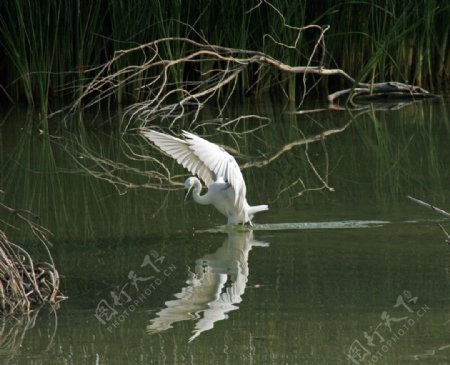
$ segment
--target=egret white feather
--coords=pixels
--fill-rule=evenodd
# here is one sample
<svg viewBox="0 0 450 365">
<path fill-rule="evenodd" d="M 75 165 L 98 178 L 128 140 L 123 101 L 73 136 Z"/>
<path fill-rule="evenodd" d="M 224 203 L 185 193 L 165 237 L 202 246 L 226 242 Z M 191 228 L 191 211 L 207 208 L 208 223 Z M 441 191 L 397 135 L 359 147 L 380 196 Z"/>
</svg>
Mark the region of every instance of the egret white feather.
<svg viewBox="0 0 450 365">
<path fill-rule="evenodd" d="M 196 177 L 187 178 L 185 185 L 188 193 L 192 188 L 194 200 L 201 204 L 212 204 L 223 214 L 228 217 L 228 224 L 251 223 L 251 218 L 255 213 L 268 209 L 268 205 L 249 206 L 246 199 L 246 185 L 241 171 L 234 157 L 227 152 L 221 147 L 187 131 L 182 132 L 184 139 L 178 138 L 152 130 L 147 129 L 142 132 L 144 136 L 188 170 L 200 178 L 208 188 L 208 192 L 201 196 L 201 184 Z"/>
</svg>

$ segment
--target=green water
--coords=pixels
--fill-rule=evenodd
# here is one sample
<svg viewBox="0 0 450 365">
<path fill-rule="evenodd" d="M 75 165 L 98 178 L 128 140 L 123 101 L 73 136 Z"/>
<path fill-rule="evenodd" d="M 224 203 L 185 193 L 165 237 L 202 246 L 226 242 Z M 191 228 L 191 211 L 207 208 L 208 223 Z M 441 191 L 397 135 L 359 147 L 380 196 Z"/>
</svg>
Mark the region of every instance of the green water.
<svg viewBox="0 0 450 365">
<path fill-rule="evenodd" d="M 449 250 L 438 224 L 450 229 L 445 217 L 407 200 L 407 193 L 449 210 L 450 100 L 443 99 L 413 104 L 392 112 L 370 112 L 353 118 L 345 112 L 326 112 L 300 116 L 289 114 L 289 107 L 268 102 L 256 105 L 233 106 L 227 118 L 242 114 L 261 114 L 271 120 L 250 119 L 222 127 L 226 133 L 216 131 L 230 119 L 214 120 L 195 131 L 239 151 L 240 165 L 268 159 L 288 143 L 310 138 L 313 142 L 289 149 L 264 166 L 243 169 L 250 204 L 270 204 L 270 210 L 257 215 L 253 229 L 230 230 L 222 226 L 227 220 L 211 208 L 184 201 L 182 186 L 166 191 L 140 187 L 153 181 L 139 172 L 154 168 L 151 162 L 139 159 L 127 148 L 160 158 L 139 136 L 131 134 L 122 138 L 108 127 L 107 116 L 95 116 L 106 121 L 103 127 L 65 131 L 52 127 L 51 139 L 40 133 L 36 125 L 30 126 L 25 111 L 4 112 L 1 133 L 2 186 L 7 204 L 33 210 L 54 234 L 52 252 L 62 277 L 63 292 L 69 297 L 55 312 L 45 307 L 28 318 L 6 319 L 0 325 L 0 362 L 6 364 L 396 364 L 445 364 L 450 362 L 450 315 Z M 9 231 L 13 238 L 38 255 L 37 243 L 26 233 Z M 174 175 L 185 173 L 170 160 L 162 158 Z M 105 163 L 106 159 L 137 169 L 113 168 Z M 204 110 L 201 120 L 210 120 L 217 110 Z M 175 129 L 189 128 L 189 119 L 181 120 Z M 107 302 L 107 312 L 98 311 Z M 183 182 L 184 175 L 174 179 Z"/>
</svg>

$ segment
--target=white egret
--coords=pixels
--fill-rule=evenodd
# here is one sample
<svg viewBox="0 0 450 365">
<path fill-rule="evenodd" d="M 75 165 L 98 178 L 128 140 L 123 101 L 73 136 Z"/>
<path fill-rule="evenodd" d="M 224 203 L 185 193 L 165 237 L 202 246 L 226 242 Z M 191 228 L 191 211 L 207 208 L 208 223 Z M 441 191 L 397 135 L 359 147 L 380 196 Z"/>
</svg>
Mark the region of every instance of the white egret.
<svg viewBox="0 0 450 365">
<path fill-rule="evenodd" d="M 234 157 L 217 145 L 187 131 L 183 131 L 184 140 L 152 130 L 144 130 L 142 134 L 192 173 L 200 177 L 208 188 L 208 193 L 200 195 L 202 187 L 200 180 L 196 177 L 188 177 L 185 182 L 185 188 L 186 196 L 193 189 L 193 198 L 197 203 L 205 205 L 211 204 L 220 212 L 228 218 L 228 224 L 252 224 L 251 220 L 254 214 L 268 209 L 267 205 L 250 206 L 246 199 L 246 186 L 240 169 Z"/>
</svg>

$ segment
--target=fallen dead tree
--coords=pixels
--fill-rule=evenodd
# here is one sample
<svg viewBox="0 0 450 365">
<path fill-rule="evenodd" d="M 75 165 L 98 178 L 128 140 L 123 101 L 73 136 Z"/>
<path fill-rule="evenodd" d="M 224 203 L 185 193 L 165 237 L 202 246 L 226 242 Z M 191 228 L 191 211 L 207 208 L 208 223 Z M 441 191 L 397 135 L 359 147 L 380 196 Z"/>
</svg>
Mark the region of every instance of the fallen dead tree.
<svg viewBox="0 0 450 365">
<path fill-rule="evenodd" d="M 219 107 L 219 111 L 224 109 L 234 91 L 241 75 L 250 68 L 258 69 L 258 73 L 262 74 L 264 68 L 271 68 L 285 74 L 294 74 L 328 76 L 338 76 L 347 81 L 350 87 L 327 95 L 327 101 L 332 104 L 345 97 L 351 104 L 356 97 L 391 98 L 406 98 L 411 99 L 435 96 L 422 88 L 398 82 L 386 82 L 370 84 L 358 82 L 344 71 L 340 69 L 330 69 L 321 65 L 291 66 L 261 52 L 230 48 L 202 43 L 186 38 L 164 38 L 133 48 L 117 52 L 114 57 L 99 69 L 94 77 L 71 106 L 71 112 L 95 105 L 115 95 L 118 89 L 130 84 L 139 85 L 137 91 L 144 100 L 135 103 L 128 107 L 125 115 L 131 120 L 139 119 L 144 125 L 156 119 L 167 118 L 173 122 L 184 116 L 187 111 L 195 111 L 192 115 L 193 122 L 197 120 L 200 111 L 205 104 L 221 93 L 226 95 Z M 208 70 L 201 72 L 197 80 L 183 81 L 175 81 L 172 77 L 176 68 L 189 63 L 196 63 L 199 70 L 203 68 Z M 188 49 L 185 56 L 177 59 L 163 59 L 159 52 L 160 47 L 169 47 L 177 43 Z M 135 53 L 145 54 L 145 62 L 120 68 L 116 66 L 126 57 Z M 328 28 L 321 28 L 321 38 Z M 128 121 L 125 126 L 130 127 Z"/>
<path fill-rule="evenodd" d="M 207 106 L 214 105 L 214 115 L 208 115 L 209 120 L 217 120 L 214 126 L 217 132 L 226 133 L 239 138 L 275 121 L 253 113 L 229 120 L 225 120 L 226 109 L 233 95 L 244 88 L 246 94 L 256 89 L 265 89 L 267 75 L 273 74 L 285 85 L 293 78 L 299 90 L 296 107 L 288 111 L 293 114 L 304 114 L 324 110 L 302 111 L 303 103 L 307 96 L 319 83 L 322 78 L 331 77 L 340 79 L 345 88 L 331 93 L 324 93 L 324 98 L 328 103 L 328 110 L 349 110 L 362 113 L 374 110 L 390 110 L 412 102 L 416 99 L 433 96 L 427 91 L 416 86 L 398 82 L 365 83 L 351 76 L 342 69 L 327 67 L 325 63 L 326 47 L 325 36 L 330 26 L 311 25 L 298 27 L 287 24 L 282 13 L 268 1 L 262 0 L 251 11 L 264 4 L 270 7 L 281 19 L 281 27 L 292 35 L 292 43 L 283 43 L 280 38 L 267 34 L 262 35 L 265 41 L 269 42 L 283 53 L 293 52 L 301 56 L 300 65 L 291 64 L 261 50 L 240 49 L 210 44 L 204 36 L 192 29 L 191 37 L 166 37 L 115 52 L 112 58 L 100 66 L 84 71 L 85 81 L 77 91 L 78 96 L 68 108 L 60 111 L 69 116 L 94 106 L 98 107 L 113 102 L 121 103 L 126 93 L 133 102 L 124 110 L 122 131 L 139 134 L 142 128 L 157 125 L 169 133 L 179 134 L 179 127 L 196 132 L 210 124 L 200 112 Z M 164 162 L 157 153 L 149 155 L 147 151 L 124 144 L 124 150 L 130 162 L 135 160 L 149 162 L 149 170 L 141 171 L 124 163 L 120 164 L 85 147 L 79 142 L 65 147 L 82 173 L 112 183 L 121 193 L 133 188 L 149 188 L 165 190 L 181 189 L 183 185 L 181 176 L 171 176 Z M 264 151 L 255 156 L 242 156 L 241 168 L 265 167 L 292 149 L 298 148 L 320 184 L 320 189 L 332 190 L 327 181 L 328 172 L 328 160 L 325 141 L 326 137 L 345 131 L 345 127 L 326 129 L 314 136 L 304 136 L 275 147 L 275 152 L 267 155 Z M 319 172 L 308 156 L 308 144 L 322 144 L 325 169 Z M 357 103 L 356 98 L 382 98 L 395 99 L 395 104 L 385 107 Z M 282 193 L 297 185 L 302 187 L 297 196 L 307 189 L 303 181 L 299 179 L 288 183 L 281 189 Z M 235 127 L 243 121 L 251 119 L 255 121 L 255 126 L 247 130 L 237 132 Z M 306 33 L 314 32 L 307 50 L 301 48 L 301 43 Z"/>
<path fill-rule="evenodd" d="M 278 78 L 286 80 L 292 77 L 299 80 L 296 87 L 301 96 L 297 109 L 300 110 L 304 100 L 310 91 L 319 84 L 320 78 L 333 76 L 341 79 L 348 87 L 325 95 L 330 107 L 343 101 L 351 108 L 355 98 L 399 98 L 411 100 L 419 98 L 435 97 L 426 90 L 416 86 L 394 81 L 375 83 L 363 83 L 339 68 L 329 68 L 324 63 L 326 51 L 325 35 L 330 26 L 309 25 L 302 27 L 297 27 L 287 24 L 284 17 L 279 10 L 268 1 L 262 1 L 257 5 L 266 4 L 282 19 L 282 26 L 294 34 L 294 41 L 289 45 L 266 33 L 263 37 L 284 52 L 295 52 L 301 55 L 304 50 L 300 49 L 300 41 L 306 32 L 315 32 L 315 41 L 308 51 L 309 55 L 304 57 L 307 61 L 305 65 L 292 65 L 261 51 L 226 47 L 209 43 L 203 36 L 192 29 L 196 39 L 181 37 L 169 37 L 159 39 L 127 49 L 117 51 L 111 59 L 104 64 L 85 72 L 87 83 L 78 92 L 79 96 L 70 107 L 70 112 L 79 111 L 94 105 L 98 105 L 103 101 L 121 101 L 125 91 L 136 101 L 127 107 L 125 115 L 125 129 L 129 128 L 132 121 L 139 120 L 139 127 L 163 120 L 169 120 L 171 125 L 189 112 L 193 123 L 198 120 L 200 110 L 209 102 L 215 102 L 220 116 L 235 91 L 245 84 L 248 90 L 264 88 L 264 75 L 276 73 Z M 171 50 L 182 50 L 176 57 Z M 307 76 L 313 76 L 307 83 Z"/>
</svg>

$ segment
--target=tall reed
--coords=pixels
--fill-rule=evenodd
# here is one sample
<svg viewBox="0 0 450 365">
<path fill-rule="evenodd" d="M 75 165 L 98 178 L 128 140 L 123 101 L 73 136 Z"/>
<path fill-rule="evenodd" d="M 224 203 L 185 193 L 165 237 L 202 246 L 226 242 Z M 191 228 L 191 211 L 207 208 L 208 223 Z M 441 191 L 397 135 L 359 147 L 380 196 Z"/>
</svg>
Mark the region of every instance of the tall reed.
<svg viewBox="0 0 450 365">
<path fill-rule="evenodd" d="M 330 0 L 319 2 L 309 0 L 298 2 L 279 0 L 263 4 L 249 12 L 251 5 L 235 1 L 220 4 L 206 0 L 191 2 L 176 1 L 170 2 L 137 0 L 130 3 L 122 0 L 86 2 L 14 0 L 0 2 L 0 55 L 1 59 L 0 90 L 6 91 L 13 100 L 33 105 L 44 113 L 55 103 L 70 100 L 85 82 L 84 71 L 111 58 L 115 51 L 163 37 L 188 37 L 198 40 L 202 38 L 213 44 L 264 51 L 286 63 L 296 65 L 311 63 L 317 65 L 322 56 L 319 51 L 313 59 L 309 59 L 317 38 L 317 32 L 310 30 L 300 32 L 284 24 L 299 27 L 310 24 L 331 25 L 326 37 L 327 49 L 325 60 L 328 65 L 337 66 L 366 82 L 392 80 L 405 81 L 429 88 L 443 87 L 450 79 L 450 58 L 449 35 L 450 2 L 434 0 L 419 2 L 409 0 L 401 2 L 393 0 L 335 2 Z M 295 99 L 304 89 L 303 77 L 290 76 L 286 79 L 276 71 L 262 75 L 250 68 L 239 83 L 242 95 L 251 92 L 259 96 L 270 91 Z M 140 75 L 131 83 L 117 89 L 110 101 L 124 103 L 145 98 L 140 81 L 146 75 Z M 174 68 L 170 77 L 174 85 L 193 77 L 200 78 L 201 73 L 219 66 L 212 63 L 199 70 L 191 65 Z M 176 58 L 184 53 L 183 45 L 174 43 L 159 51 L 162 55 Z M 141 62 L 138 56 L 119 62 L 120 67 Z M 261 81 L 256 88 L 251 88 L 257 78 Z M 0 98 L 6 97 L 4 92 L 0 92 Z"/>
</svg>

